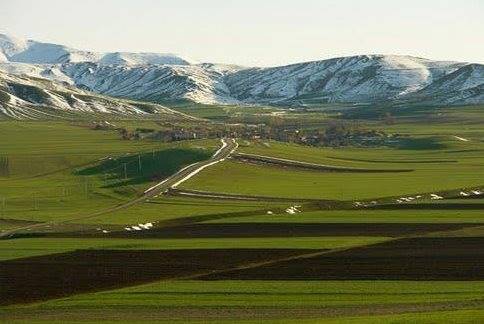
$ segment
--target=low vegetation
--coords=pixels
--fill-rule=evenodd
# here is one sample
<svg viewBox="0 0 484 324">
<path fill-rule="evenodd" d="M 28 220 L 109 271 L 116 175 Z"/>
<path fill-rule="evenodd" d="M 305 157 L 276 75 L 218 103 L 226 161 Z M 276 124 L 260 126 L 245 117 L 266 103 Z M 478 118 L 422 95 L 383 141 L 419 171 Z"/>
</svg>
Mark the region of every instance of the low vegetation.
<svg viewBox="0 0 484 324">
<path fill-rule="evenodd" d="M 484 115 L 480 107 L 428 109 L 395 110 L 376 106 L 372 115 L 356 109 L 339 114 L 328 105 L 316 105 L 299 110 L 268 107 L 196 106 L 180 102 L 175 108 L 186 113 L 194 113 L 206 120 L 190 121 L 100 119 L 71 122 L 0 122 L 0 284 L 0 319 L 6 321 L 94 321 L 99 318 L 120 322 L 177 320 L 181 322 L 216 321 L 277 322 L 287 323 L 321 322 L 336 323 L 479 322 L 484 315 L 484 259 L 479 247 L 483 244 L 484 176 Z M 145 190 L 191 163 L 209 159 L 220 146 L 220 136 L 238 137 L 238 153 L 315 164 L 329 168 L 302 169 L 292 165 L 230 158 L 205 169 L 173 190 L 141 198 Z M 341 172 L 341 169 L 357 169 L 371 172 Z M 408 172 L 375 172 L 371 170 L 404 170 Z"/>
</svg>

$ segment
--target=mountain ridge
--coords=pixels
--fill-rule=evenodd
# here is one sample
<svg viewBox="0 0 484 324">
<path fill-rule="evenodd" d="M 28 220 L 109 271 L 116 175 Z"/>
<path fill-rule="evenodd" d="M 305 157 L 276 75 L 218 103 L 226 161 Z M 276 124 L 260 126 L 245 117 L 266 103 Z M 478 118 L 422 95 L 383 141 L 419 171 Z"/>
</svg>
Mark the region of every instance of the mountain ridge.
<svg viewBox="0 0 484 324">
<path fill-rule="evenodd" d="M 156 102 L 187 100 L 204 104 L 269 104 L 295 106 L 322 103 L 340 103 L 413 102 L 421 100 L 426 105 L 483 103 L 484 64 L 448 61 L 436 61 L 405 55 L 389 55 L 377 54 L 350 56 L 271 67 L 247 67 L 210 63 L 197 63 L 172 54 L 115 52 L 103 54 L 73 49 L 60 45 L 21 40 L 0 34 L 0 52 L 2 56 L 0 70 L 6 73 L 46 78 L 56 82 L 64 83 L 97 93 L 117 97 Z M 45 50 L 44 56 L 37 47 Z"/>
</svg>

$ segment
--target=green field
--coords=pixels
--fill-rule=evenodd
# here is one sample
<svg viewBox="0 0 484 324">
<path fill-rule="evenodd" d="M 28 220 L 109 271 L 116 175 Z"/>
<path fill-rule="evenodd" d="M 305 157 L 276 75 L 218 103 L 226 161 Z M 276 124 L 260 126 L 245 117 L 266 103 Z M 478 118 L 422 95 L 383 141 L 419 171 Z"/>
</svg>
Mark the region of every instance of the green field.
<svg viewBox="0 0 484 324">
<path fill-rule="evenodd" d="M 0 122 L 0 233 L 14 233 L 0 239 L 0 277 L 9 292 L 0 296 L 0 322 L 98 322 L 101 317 L 105 322 L 282 323 L 478 323 L 484 321 L 484 263 L 480 247 L 484 234 L 484 196 L 462 197 L 458 191 L 484 188 L 484 135 L 482 110 L 464 107 L 425 114 L 417 110 L 397 115 L 395 124 L 387 125 L 372 117 L 360 120 L 365 126 L 400 135 L 400 141 L 381 146 L 314 147 L 265 139 L 240 139 L 237 152 L 332 166 L 374 170 L 412 169 L 412 172 L 323 172 L 273 164 L 249 163 L 231 158 L 206 168 L 178 187 L 221 194 L 261 196 L 266 198 L 188 196 L 175 192 L 139 199 L 146 189 L 192 163 L 209 159 L 220 145 L 219 139 L 166 142 L 143 139 L 123 140 L 118 130 L 93 130 L 87 122 Z M 252 107 L 250 111 L 236 106 L 196 106 L 180 103 L 175 109 L 215 121 L 218 128 L 223 122 L 263 124 L 277 115 L 288 128 L 304 124 L 307 129 L 324 127 L 332 115 L 326 113 L 326 106 L 312 111 L 290 111 L 280 114 L 281 108 Z M 115 124 L 131 131 L 142 128 L 161 129 L 168 126 L 157 120 L 115 120 Z M 42 292 L 44 282 L 52 282 L 52 290 L 37 299 L 29 299 L 29 294 Z M 153 229 L 128 232 L 124 227 L 153 222 Z M 351 280 L 333 280 L 334 267 L 343 274 L 355 273 Z M 400 205 L 395 199 L 420 194 L 426 197 Z M 447 194 L 450 199 L 430 200 L 429 193 Z M 374 205 L 359 208 L 354 202 L 378 201 Z M 314 275 L 323 263 L 328 268 Z M 79 290 L 62 292 L 71 285 Z M 23 284 L 31 276 L 39 280 Z M 44 279 L 41 269 L 49 268 Z M 8 303 L 8 298 L 17 298 L 15 303 Z M 411 277 L 396 277 L 400 272 Z"/>
<path fill-rule="evenodd" d="M 369 147 L 318 148 L 271 141 L 242 141 L 239 152 L 334 166 L 367 169 L 409 169 L 414 171 L 402 173 L 357 173 L 301 171 L 293 169 L 284 170 L 273 166 L 255 165 L 230 161 L 216 166 L 183 185 L 187 188 L 216 192 L 300 198 L 350 200 L 354 199 L 368 199 L 380 197 L 434 192 L 483 185 L 484 169 L 484 132 L 479 125 L 471 124 L 463 129 L 459 124 L 435 124 L 428 126 L 416 124 L 404 124 L 388 126 L 387 132 L 397 132 L 405 136 L 410 144 L 404 147 Z M 216 176 L 230 174 L 231 181 L 226 181 L 225 177 Z M 465 138 L 468 142 L 457 139 L 453 136 Z"/>
<path fill-rule="evenodd" d="M 399 303 L 432 302 L 481 299 L 484 295 L 484 282 L 470 282 L 466 284 L 459 282 L 418 282 L 398 281 L 394 282 L 380 281 L 360 281 L 356 282 L 334 281 L 297 282 L 263 281 L 228 281 L 214 282 L 192 281 L 164 281 L 158 283 L 107 292 L 88 295 L 51 302 L 45 304 L 58 307 L 73 306 L 87 306 L 101 304 L 112 307 L 161 305 L 166 306 L 305 306 L 355 305 Z M 281 290 L 287 291 L 287 296 L 279 295 Z M 151 298 L 147 296 L 156 296 Z"/>
<path fill-rule="evenodd" d="M 105 319 L 121 322 L 142 321 L 164 322 L 174 320 L 199 322 L 195 319 L 203 313 L 210 319 L 214 309 L 232 309 L 230 316 L 248 323 L 265 322 L 311 323 L 315 322 L 342 323 L 352 322 L 359 323 L 403 323 L 414 322 L 433 323 L 445 321 L 464 323 L 476 323 L 483 315 L 483 309 L 475 309 L 452 311 L 452 305 L 467 301 L 482 300 L 484 293 L 483 282 L 413 282 L 403 281 L 389 282 L 383 281 L 373 282 L 365 281 L 355 282 L 333 281 L 320 282 L 238 281 L 205 282 L 201 281 L 164 281 L 158 283 L 111 291 L 77 296 L 20 308 L 4 310 L 8 317 L 21 319 L 35 313 L 39 320 L 50 318 L 59 320 L 66 319 L 77 321 L 93 320 L 100 314 L 96 311 L 101 309 Z M 159 308 L 179 309 L 178 317 L 167 319 L 156 316 Z M 257 318 L 253 311 L 258 308 L 278 309 L 276 313 Z M 330 307 L 339 311 L 332 314 L 320 315 L 310 312 L 311 307 L 319 307 L 324 314 L 324 307 Z M 411 309 L 407 314 L 377 315 L 399 307 Z M 430 305 L 446 305 L 447 311 L 432 311 Z M 356 316 L 363 308 L 370 312 L 373 308 L 376 315 Z M 420 303 L 429 309 L 424 312 L 412 308 L 416 303 Z M 195 314 L 187 321 L 188 314 Z M 290 316 L 298 318 L 289 320 Z M 130 310 L 124 316 L 125 310 Z"/>
<path fill-rule="evenodd" d="M 274 238 L 233 238 L 179 239 L 166 239 L 94 238 L 31 238 L 0 241 L 0 260 L 5 260 L 73 251 L 81 249 L 134 250 L 162 250 L 195 248 L 196 249 L 217 249 L 226 248 L 233 249 L 237 248 L 244 249 L 257 248 L 280 249 L 336 249 L 381 242 L 388 239 L 384 237 L 366 237 L 358 236 L 356 237 L 314 237 Z"/>
<path fill-rule="evenodd" d="M 33 221 L 61 221 L 90 214 L 133 199 L 156 181 L 164 178 L 185 166 L 194 162 L 203 160 L 210 156 L 218 144 L 214 141 L 200 140 L 166 144 L 153 141 L 130 141 L 122 140 L 116 131 L 94 131 L 81 126 L 57 122 L 1 122 L 0 127 L 0 135 L 4 140 L 0 144 L 0 157 L 7 161 L 0 175 L 0 216 L 5 219 Z"/>
</svg>

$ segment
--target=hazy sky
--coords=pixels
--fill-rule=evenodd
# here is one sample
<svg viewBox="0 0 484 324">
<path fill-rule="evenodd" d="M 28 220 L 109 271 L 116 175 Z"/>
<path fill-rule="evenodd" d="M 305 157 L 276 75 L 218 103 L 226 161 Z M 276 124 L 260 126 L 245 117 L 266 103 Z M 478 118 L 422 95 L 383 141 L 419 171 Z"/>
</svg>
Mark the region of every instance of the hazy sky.
<svg viewBox="0 0 484 324">
<path fill-rule="evenodd" d="M 172 52 L 204 62 L 217 62 L 267 66 L 350 55 L 375 53 L 390 54 L 406 54 L 435 59 L 444 59 L 484 63 L 484 0 L 233 0 L 69 0 L 0 0 L 0 31 L 23 37 L 49 42 L 61 43 L 73 47 L 98 51 L 129 51 Z"/>
</svg>

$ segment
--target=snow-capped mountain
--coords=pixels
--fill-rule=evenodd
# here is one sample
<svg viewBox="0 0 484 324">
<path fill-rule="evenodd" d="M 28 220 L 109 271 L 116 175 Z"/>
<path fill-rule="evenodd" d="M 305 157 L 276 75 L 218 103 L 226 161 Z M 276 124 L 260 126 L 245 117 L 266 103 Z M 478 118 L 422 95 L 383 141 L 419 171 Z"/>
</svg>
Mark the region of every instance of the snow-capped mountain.
<svg viewBox="0 0 484 324">
<path fill-rule="evenodd" d="M 99 53 L 95 52 L 78 50 L 62 45 L 39 42 L 32 40 L 26 40 L 4 34 L 0 34 L 0 62 L 5 61 L 36 64 L 57 64 L 87 62 L 96 62 L 105 65 L 133 65 L 162 64 L 185 65 L 190 64 L 189 60 L 180 57 L 174 54 L 166 53 L 128 53 L 124 52 L 106 53 Z"/>
<path fill-rule="evenodd" d="M 190 61 L 174 54 L 168 53 L 136 53 L 118 52 L 113 53 L 107 53 L 103 55 L 99 61 L 100 64 L 107 65 L 189 65 Z"/>
<path fill-rule="evenodd" d="M 325 102 L 370 102 L 395 99 L 419 90 L 429 85 L 433 82 L 465 65 L 461 63 L 451 62 L 435 62 L 413 57 L 403 56 L 366 55 L 331 59 L 272 68 L 256 68 L 244 70 L 226 77 L 226 82 L 232 95 L 240 100 L 252 102 L 275 102 L 315 100 Z"/>
<path fill-rule="evenodd" d="M 79 62 L 99 60 L 100 56 L 99 54 L 93 52 L 77 50 L 61 45 L 39 42 L 31 40 L 25 40 L 2 34 L 0 34 L 0 51 L 7 60 L 11 62 L 19 62 L 35 64 L 57 64 L 69 62 Z"/>
<path fill-rule="evenodd" d="M 436 98 L 437 98 L 447 104 L 457 104 L 463 101 L 468 104 L 479 104 L 484 102 L 484 65 L 478 64 L 468 64 L 442 77 L 421 90 L 414 93 L 409 98 L 414 97 L 420 101 L 426 101 L 430 103 Z"/>
<path fill-rule="evenodd" d="M 21 40 L 0 34 L 0 72 L 44 78 L 71 85 L 100 94 L 156 102 L 187 100 L 207 104 L 263 104 L 302 105 L 310 103 L 366 103 L 385 102 L 439 104 L 466 104 L 483 103 L 483 65 L 455 62 L 435 61 L 409 56 L 385 55 L 365 55 L 339 58 L 267 68 L 256 68 L 214 64 L 200 64 L 173 54 L 141 53 L 98 53 L 76 50 L 60 45 Z"/>
<path fill-rule="evenodd" d="M 59 118 L 82 114 L 113 114 L 125 116 L 142 116 L 155 115 L 179 119 L 186 119 L 190 117 L 157 104 L 143 103 L 130 100 L 118 99 L 91 93 L 69 85 L 64 85 L 44 79 L 16 75 L 0 72 L 0 118 L 28 119 Z"/>
</svg>

